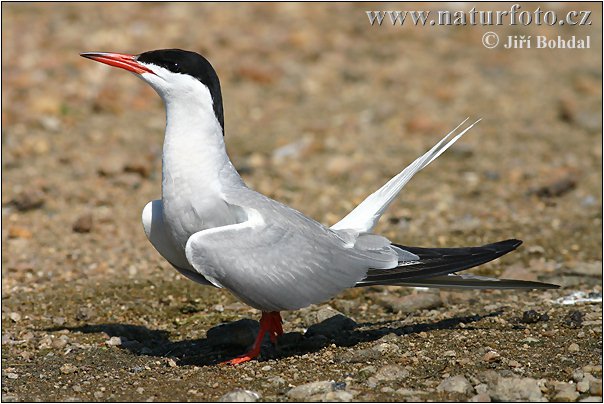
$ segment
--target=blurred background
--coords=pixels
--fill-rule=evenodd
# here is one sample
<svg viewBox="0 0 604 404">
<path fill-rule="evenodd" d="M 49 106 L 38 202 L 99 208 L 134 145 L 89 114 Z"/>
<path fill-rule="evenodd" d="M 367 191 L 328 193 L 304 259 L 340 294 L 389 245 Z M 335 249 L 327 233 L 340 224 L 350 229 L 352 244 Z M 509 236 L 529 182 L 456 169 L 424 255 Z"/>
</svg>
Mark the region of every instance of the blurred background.
<svg viewBox="0 0 604 404">
<path fill-rule="evenodd" d="M 465 310 L 470 314 L 506 305 L 506 317 L 486 321 L 486 330 L 465 335 L 456 360 L 469 359 L 462 365 L 508 371 L 506 359 L 495 364 L 481 360 L 485 343 L 495 347 L 507 344 L 523 375 L 569 380 L 574 368 L 586 366 L 601 377 L 601 305 L 587 306 L 577 318 L 592 322 L 592 329 L 568 328 L 564 324 L 578 324 L 572 306 L 556 306 L 551 302 L 574 291 L 592 293 L 601 303 L 602 275 L 602 5 L 595 3 L 521 3 L 520 11 L 553 10 L 561 17 L 572 10 L 591 10 L 589 26 L 427 26 L 370 24 L 366 10 L 509 10 L 514 3 L 224 4 L 167 3 L 2 3 L 2 261 L 3 323 L 10 331 L 3 335 L 3 366 L 14 366 L 6 390 L 20 399 L 62 400 L 70 394 L 83 399 L 143 400 L 121 380 L 134 380 L 149 391 L 160 388 L 146 372 L 120 374 L 111 388 L 106 368 L 127 369 L 133 363 L 176 374 L 174 389 L 163 386 L 155 399 L 192 399 L 183 384 L 191 367 L 172 369 L 150 357 L 92 348 L 109 344 L 109 334 L 60 334 L 46 330 L 114 322 L 169 333 L 172 339 L 203 338 L 206 330 L 220 322 L 257 315 L 224 292 L 200 287 L 182 278 L 155 251 L 146 239 L 139 219 L 145 203 L 160 196 L 162 147 L 165 119 L 162 102 L 150 87 L 130 74 L 80 57 L 79 52 L 104 51 L 138 54 L 152 49 L 179 48 L 200 52 L 214 65 L 222 83 L 227 150 L 248 185 L 330 226 L 468 117 L 483 120 L 453 147 L 413 179 L 383 217 L 376 231 L 401 244 L 435 247 L 477 245 L 513 237 L 525 241 L 516 253 L 476 269 L 475 273 L 558 283 L 562 290 L 530 293 L 471 292 L 437 296 L 439 311 L 417 311 L 409 324 L 446 320 Z M 361 322 L 398 318 L 393 300 L 412 292 L 402 287 L 347 292 L 334 301 L 335 307 Z M 591 49 L 486 49 L 481 42 L 484 34 L 491 30 L 503 39 L 512 35 L 590 38 Z M 448 365 L 438 365 L 451 349 L 450 329 L 421 336 L 434 345 L 422 355 L 436 355 L 432 362 L 421 357 L 407 384 L 421 383 L 434 391 Z M 525 331 L 512 331 L 512 319 L 533 308 L 553 318 L 540 343 L 518 354 Z M 300 363 L 300 377 L 289 376 L 291 361 L 272 363 L 273 372 L 296 384 L 312 379 L 302 369 L 337 380 L 350 372 L 317 355 L 321 368 Z M 82 381 L 94 373 L 108 384 L 108 392 L 95 391 L 97 381 L 82 390 L 52 390 L 57 375 Z M 220 377 L 241 377 L 204 368 L 201 379 L 219 381 L 203 399 L 216 399 L 231 384 Z M 319 320 L 288 312 L 285 326 L 297 331 Z M 89 370 L 64 370 L 64 350 L 74 351 Z M 144 348 L 164 359 L 165 341 Z M 367 400 L 389 398 L 368 387 Z M 575 338 L 581 351 L 574 356 L 566 348 Z M 191 389 L 202 389 L 192 375 Z M 321 356 L 340 351 L 326 347 Z M 130 337 L 146 344 L 146 335 Z"/>
</svg>

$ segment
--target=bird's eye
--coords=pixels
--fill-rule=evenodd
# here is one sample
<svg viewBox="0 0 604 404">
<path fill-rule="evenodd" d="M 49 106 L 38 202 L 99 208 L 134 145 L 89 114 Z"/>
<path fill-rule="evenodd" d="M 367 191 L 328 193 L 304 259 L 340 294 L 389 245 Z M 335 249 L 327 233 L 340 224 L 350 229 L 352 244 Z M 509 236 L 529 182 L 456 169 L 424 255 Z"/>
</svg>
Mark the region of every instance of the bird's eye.
<svg viewBox="0 0 604 404">
<path fill-rule="evenodd" d="M 170 70 L 174 72 L 180 72 L 180 67 L 178 63 L 174 62 L 170 63 Z"/>
</svg>

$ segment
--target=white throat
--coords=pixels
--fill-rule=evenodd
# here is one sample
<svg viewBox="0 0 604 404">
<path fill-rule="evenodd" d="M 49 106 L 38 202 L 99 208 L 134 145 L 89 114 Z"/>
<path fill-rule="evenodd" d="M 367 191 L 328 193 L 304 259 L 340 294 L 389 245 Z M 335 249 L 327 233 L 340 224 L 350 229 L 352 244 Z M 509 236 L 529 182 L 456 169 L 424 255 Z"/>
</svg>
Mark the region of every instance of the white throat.
<svg viewBox="0 0 604 404">
<path fill-rule="evenodd" d="M 191 234 L 204 229 L 235 223 L 236 219 L 223 197 L 223 187 L 244 186 L 243 182 L 233 166 L 226 152 L 222 128 L 214 112 L 211 95 L 207 87 L 193 77 L 169 72 L 168 80 L 146 73 L 143 78 L 152 85 L 163 99 L 166 109 L 166 127 L 162 159 L 162 200 L 164 220 L 168 226 L 175 242 L 183 247 Z"/>
</svg>

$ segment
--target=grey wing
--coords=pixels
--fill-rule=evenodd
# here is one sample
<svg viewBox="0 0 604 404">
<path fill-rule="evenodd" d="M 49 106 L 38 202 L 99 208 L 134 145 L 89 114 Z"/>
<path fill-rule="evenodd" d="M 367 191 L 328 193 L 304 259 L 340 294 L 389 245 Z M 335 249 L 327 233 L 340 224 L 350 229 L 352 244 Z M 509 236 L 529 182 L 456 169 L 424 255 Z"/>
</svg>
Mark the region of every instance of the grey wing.
<svg viewBox="0 0 604 404">
<path fill-rule="evenodd" d="M 376 265 L 383 267 L 396 265 L 396 259 L 390 251 L 358 251 L 337 234 L 297 212 L 267 198 L 256 208 L 241 208 L 247 213 L 247 220 L 241 223 L 201 231 L 191 236 L 186 244 L 186 255 L 189 262 L 197 271 L 214 284 L 228 289 L 244 302 L 263 311 L 293 310 L 326 300 L 343 290 L 353 286 L 365 277 L 368 268 Z"/>
</svg>

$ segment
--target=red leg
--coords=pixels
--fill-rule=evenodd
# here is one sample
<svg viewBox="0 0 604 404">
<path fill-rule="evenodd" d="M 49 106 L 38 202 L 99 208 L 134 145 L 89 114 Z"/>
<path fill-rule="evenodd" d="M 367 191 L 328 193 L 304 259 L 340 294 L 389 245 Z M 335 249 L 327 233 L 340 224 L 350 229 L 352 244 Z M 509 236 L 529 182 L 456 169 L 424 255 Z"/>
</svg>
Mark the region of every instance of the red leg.
<svg viewBox="0 0 604 404">
<path fill-rule="evenodd" d="M 235 365 L 249 361 L 259 356 L 264 335 L 268 332 L 271 342 L 275 343 L 278 336 L 283 335 L 282 322 L 279 312 L 263 312 L 260 321 L 260 329 L 252 347 L 248 352 L 238 357 L 222 363 L 225 364 Z"/>
</svg>

